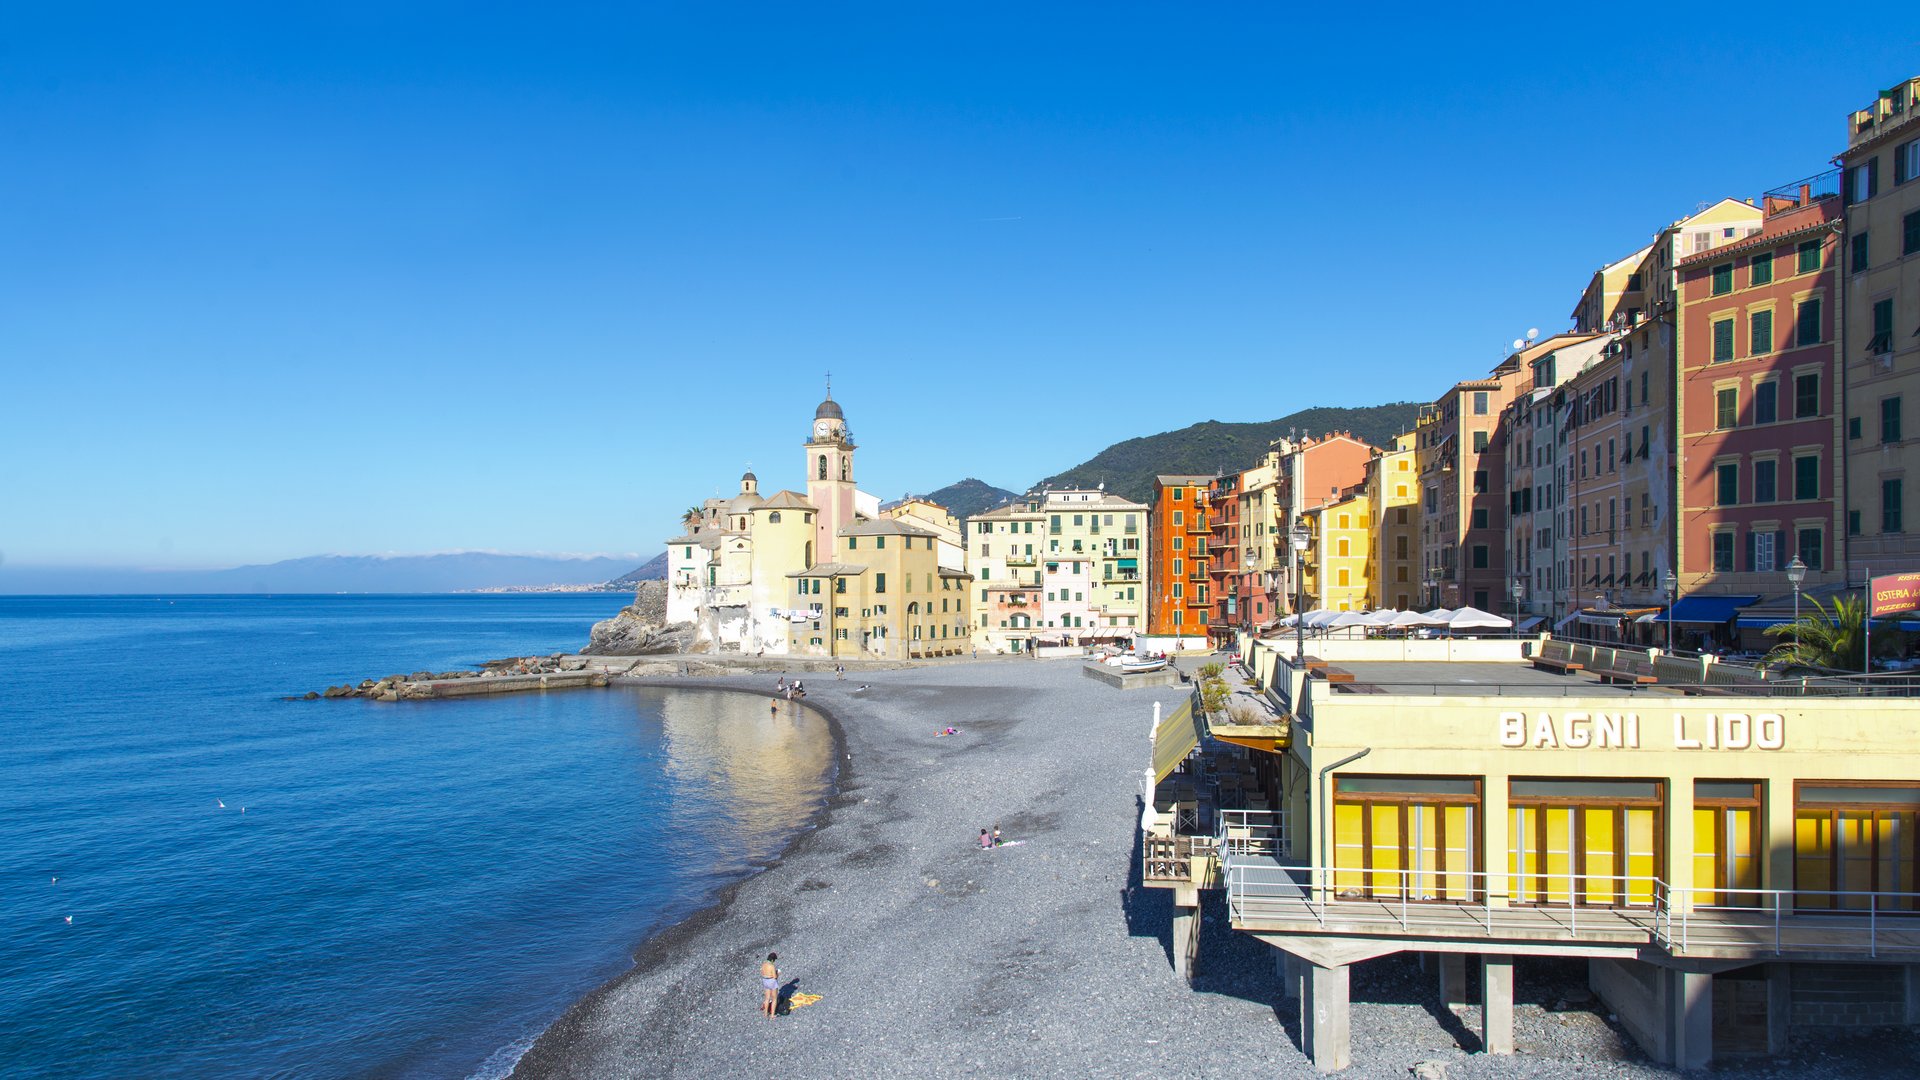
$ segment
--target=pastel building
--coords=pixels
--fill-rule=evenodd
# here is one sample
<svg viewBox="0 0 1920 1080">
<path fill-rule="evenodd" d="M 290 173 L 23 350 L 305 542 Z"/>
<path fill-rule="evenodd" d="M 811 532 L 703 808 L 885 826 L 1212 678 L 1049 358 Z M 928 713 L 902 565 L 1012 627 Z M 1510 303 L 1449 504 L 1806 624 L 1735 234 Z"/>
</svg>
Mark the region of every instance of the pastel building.
<svg viewBox="0 0 1920 1080">
<path fill-rule="evenodd" d="M 1370 532 L 1370 587 L 1365 606 L 1408 611 L 1419 601 L 1418 521 L 1419 499 L 1413 466 L 1413 435 L 1409 433 L 1394 437 L 1392 448 L 1379 451 L 1368 461 L 1364 491 L 1372 517 Z"/>
<path fill-rule="evenodd" d="M 1372 528 L 1372 508 L 1364 486 L 1326 504 L 1303 511 L 1299 519 L 1306 524 L 1309 538 L 1303 569 L 1308 608 L 1339 611 L 1367 611 L 1373 584 L 1371 576 Z"/>
<path fill-rule="evenodd" d="M 1675 488 L 1680 494 L 1677 561 L 1679 593 L 1758 596 L 1786 592 L 1784 569 L 1796 555 L 1808 569 L 1804 587 L 1845 582 L 1845 567 L 1837 552 L 1843 530 L 1838 290 L 1843 210 L 1836 190 L 1819 193 L 1809 184 L 1766 195 L 1761 230 L 1679 262 L 1679 463 Z"/>
<path fill-rule="evenodd" d="M 940 567 L 937 535 L 907 522 L 884 518 L 854 522 L 837 531 L 832 559 L 789 574 L 789 652 L 795 655 L 842 659 L 910 659 L 959 655 L 971 649 L 967 574 Z"/>
<path fill-rule="evenodd" d="M 1838 276 L 1844 313 L 1842 366 L 1846 387 L 1845 440 L 1845 510 L 1848 558 L 1857 575 L 1920 568 L 1920 528 L 1909 529 L 1905 513 L 1907 479 L 1920 480 L 1920 439 L 1905 434 L 1905 401 L 1920 401 L 1920 240 L 1920 77 L 1892 86 L 1847 119 L 1847 147 L 1842 153 L 1847 247 Z"/>
<path fill-rule="evenodd" d="M 1422 606 L 1456 608 L 1467 605 L 1490 611 L 1510 589 L 1506 552 L 1506 431 L 1499 421 L 1506 406 L 1518 393 L 1524 378 L 1521 362 L 1511 355 L 1485 378 L 1458 382 L 1432 404 L 1422 407 L 1416 419 L 1416 466 L 1422 491 L 1421 546 L 1426 594 Z"/>
<path fill-rule="evenodd" d="M 1152 583 L 1146 571 L 1147 506 L 1096 490 L 1048 491 L 1036 505 L 1045 518 L 1046 532 L 1042 563 L 1043 635 L 1064 641 L 1128 640 L 1145 631 Z"/>
<path fill-rule="evenodd" d="M 1041 557 L 1046 547 L 1046 518 L 1035 500 L 1023 500 L 995 508 L 966 520 L 968 569 L 974 616 L 971 630 L 974 647 L 986 652 L 1019 654 L 1028 653 L 1038 632 L 1044 628 Z"/>
</svg>

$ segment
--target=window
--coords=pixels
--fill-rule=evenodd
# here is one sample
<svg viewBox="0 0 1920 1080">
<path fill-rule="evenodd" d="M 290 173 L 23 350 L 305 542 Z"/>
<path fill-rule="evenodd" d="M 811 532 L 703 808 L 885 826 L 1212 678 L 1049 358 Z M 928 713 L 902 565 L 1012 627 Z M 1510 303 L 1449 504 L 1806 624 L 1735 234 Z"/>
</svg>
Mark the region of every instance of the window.
<svg viewBox="0 0 1920 1080">
<path fill-rule="evenodd" d="M 1473 489 L 1474 493 L 1486 493 L 1489 488 L 1488 472 L 1485 470 L 1475 470 L 1473 477 Z"/>
<path fill-rule="evenodd" d="M 1727 387 L 1717 390 L 1715 395 L 1716 407 L 1716 429 L 1724 430 L 1737 427 L 1737 405 L 1738 395 L 1737 388 Z"/>
<path fill-rule="evenodd" d="M 1750 285 L 1758 286 L 1770 283 L 1773 279 L 1773 256 L 1771 252 L 1757 254 L 1752 257 L 1750 268 Z"/>
<path fill-rule="evenodd" d="M 1799 500 L 1814 500 L 1820 497 L 1819 467 L 1820 459 L 1817 455 L 1805 455 L 1794 458 L 1794 499 Z"/>
<path fill-rule="evenodd" d="M 1822 567 L 1822 531 L 1817 528 L 1798 529 L 1798 554 L 1803 563 L 1811 570 L 1819 571 Z"/>
<path fill-rule="evenodd" d="M 1748 532 L 1749 570 L 1753 572 L 1771 572 L 1777 569 L 1777 553 L 1776 536 L 1773 532 L 1752 531 Z"/>
<path fill-rule="evenodd" d="M 885 549 L 885 535 L 879 535 L 875 537 L 875 549 Z"/>
<path fill-rule="evenodd" d="M 1861 417 L 1850 417 L 1847 422 L 1847 438 L 1850 440 L 1857 440 L 1863 437 L 1863 426 Z"/>
<path fill-rule="evenodd" d="M 1769 379 L 1755 385 L 1754 412 L 1753 423 L 1758 424 L 1768 424 L 1776 422 L 1778 418 L 1777 400 L 1778 396 L 1778 384 L 1775 380 Z"/>
<path fill-rule="evenodd" d="M 1773 310 L 1751 312 L 1749 317 L 1750 329 L 1750 354 L 1756 356 L 1766 355 L 1773 350 Z"/>
<path fill-rule="evenodd" d="M 1796 345 L 1803 346 L 1817 344 L 1821 341 L 1821 312 L 1820 299 L 1811 298 L 1800 303 L 1797 312 Z"/>
<path fill-rule="evenodd" d="M 1712 536 L 1712 568 L 1714 572 L 1732 572 L 1734 565 L 1734 534 L 1730 531 L 1716 531 Z"/>
<path fill-rule="evenodd" d="M 1892 352 L 1893 316 L 1893 301 L 1891 297 L 1874 302 L 1872 312 L 1873 318 L 1872 333 L 1866 350 L 1872 354 L 1883 354 Z"/>
<path fill-rule="evenodd" d="M 1901 398 L 1898 395 L 1882 399 L 1881 404 L 1881 434 L 1880 441 L 1884 444 L 1899 442 L 1901 438 Z"/>
<path fill-rule="evenodd" d="M 1795 418 L 1806 418 L 1816 416 L 1820 411 L 1820 396 L 1819 377 L 1817 373 L 1809 373 L 1795 377 Z"/>
<path fill-rule="evenodd" d="M 1848 170 L 1847 181 L 1847 200 L 1849 204 L 1863 202 L 1873 197 L 1877 192 L 1878 157 L 1870 158 L 1865 162 Z"/>
<path fill-rule="evenodd" d="M 1797 254 L 1797 273 L 1808 273 L 1818 271 L 1821 266 L 1821 241 L 1816 239 L 1802 242 L 1798 245 Z"/>
<path fill-rule="evenodd" d="M 1175 487 L 1172 490 L 1172 497 L 1173 501 L 1183 501 L 1185 488 Z"/>
<path fill-rule="evenodd" d="M 1184 524 L 1184 515 L 1182 511 L 1175 510 L 1172 515 L 1172 524 L 1176 526 L 1180 526 Z"/>
<path fill-rule="evenodd" d="M 1471 550 L 1472 568 L 1477 569 L 1487 569 L 1490 564 L 1490 550 L 1488 545 L 1474 545 Z"/>
<path fill-rule="evenodd" d="M 1894 180 L 1895 185 L 1903 184 L 1920 175 L 1920 139 L 1915 139 L 1896 148 L 1894 152 L 1895 173 Z"/>
<path fill-rule="evenodd" d="M 874 590 L 876 594 L 883 594 L 887 592 L 886 583 L 886 575 L 883 573 L 875 573 L 875 586 Z"/>
<path fill-rule="evenodd" d="M 1902 480 L 1898 479 L 1882 480 L 1882 532 L 1895 533 L 1903 531 L 1902 499 Z"/>
<path fill-rule="evenodd" d="M 1490 397 L 1489 393 L 1484 391 L 1474 392 L 1472 406 L 1474 415 L 1487 415 L 1489 411 Z"/>
<path fill-rule="evenodd" d="M 1490 512 L 1487 508 L 1474 508 L 1471 517 L 1471 527 L 1475 529 L 1484 529 L 1489 527 Z"/>
<path fill-rule="evenodd" d="M 1730 294 L 1733 290 L 1733 264 L 1729 262 L 1714 266 L 1711 271 L 1711 293 L 1716 296 Z"/>
<path fill-rule="evenodd" d="M 1730 318 L 1713 321 L 1712 326 L 1712 362 L 1725 362 L 1734 359 L 1734 320 Z"/>
<path fill-rule="evenodd" d="M 1754 462 L 1754 482 L 1753 501 L 1757 503 L 1766 503 L 1775 501 L 1777 497 L 1777 462 L 1770 459 L 1762 459 Z"/>
<path fill-rule="evenodd" d="M 1869 234 L 1863 231 L 1850 238 L 1851 259 L 1850 270 L 1854 273 L 1860 273 L 1868 270 L 1870 257 L 1868 244 Z"/>
<path fill-rule="evenodd" d="M 1482 430 L 1473 432 L 1473 451 L 1478 452 L 1484 451 L 1488 448 L 1489 440 L 1489 432 Z"/>
<path fill-rule="evenodd" d="M 1739 466 L 1733 463 L 1726 463 L 1715 466 L 1716 482 L 1716 506 L 1732 506 L 1738 504 L 1738 490 Z"/>
<path fill-rule="evenodd" d="M 1862 531 L 1862 515 L 1860 510 L 1849 510 L 1847 514 L 1848 530 L 1848 535 L 1860 535 Z"/>
<path fill-rule="evenodd" d="M 1902 252 L 1903 256 L 1912 254 L 1920 250 L 1920 210 L 1905 215 L 1903 219 L 1903 237 Z"/>
</svg>

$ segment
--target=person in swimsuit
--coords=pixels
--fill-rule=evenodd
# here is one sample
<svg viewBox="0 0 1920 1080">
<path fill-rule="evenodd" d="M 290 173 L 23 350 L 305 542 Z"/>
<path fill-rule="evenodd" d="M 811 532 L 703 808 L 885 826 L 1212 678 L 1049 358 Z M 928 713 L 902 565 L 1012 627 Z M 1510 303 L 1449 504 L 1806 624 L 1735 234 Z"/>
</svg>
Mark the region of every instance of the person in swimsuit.
<svg viewBox="0 0 1920 1080">
<path fill-rule="evenodd" d="M 764 991 L 763 1013 L 770 1019 L 776 1015 L 779 993 L 779 973 L 776 965 L 777 953 L 769 953 L 759 970 Z"/>
</svg>

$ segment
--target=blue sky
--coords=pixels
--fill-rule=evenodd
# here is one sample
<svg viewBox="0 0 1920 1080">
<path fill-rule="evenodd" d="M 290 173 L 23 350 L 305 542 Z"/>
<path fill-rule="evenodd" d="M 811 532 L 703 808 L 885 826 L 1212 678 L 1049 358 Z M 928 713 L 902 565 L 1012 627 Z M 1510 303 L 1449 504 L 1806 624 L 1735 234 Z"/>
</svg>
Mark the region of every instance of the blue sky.
<svg viewBox="0 0 1920 1080">
<path fill-rule="evenodd" d="M 860 443 L 862 486 L 888 497 L 973 476 L 1014 488 L 1078 462 L 1115 440 L 1206 420 L 1266 420 L 1302 407 L 1426 397 L 1491 365 L 1526 327 L 1561 328 L 1588 274 L 1705 200 L 1757 192 L 1824 169 L 1843 143 L 1843 114 L 1920 69 L 1920 20 L 1891 8 L 1858 22 L 1750 7 L 1739 20 L 1663 8 L 1666 37 L 1634 29 L 1631 13 L 1353 9 L 1314 23 L 1274 5 L 607 5 L 326 4 L 325 11 L 58 4 L 12 10 L 0 37 L 0 249 L 0 458 L 0 558 L 14 565 L 218 566 L 311 554 L 478 550 L 654 553 L 685 505 L 733 484 L 748 461 L 769 488 L 801 484 L 799 444 L 829 368 Z"/>
</svg>

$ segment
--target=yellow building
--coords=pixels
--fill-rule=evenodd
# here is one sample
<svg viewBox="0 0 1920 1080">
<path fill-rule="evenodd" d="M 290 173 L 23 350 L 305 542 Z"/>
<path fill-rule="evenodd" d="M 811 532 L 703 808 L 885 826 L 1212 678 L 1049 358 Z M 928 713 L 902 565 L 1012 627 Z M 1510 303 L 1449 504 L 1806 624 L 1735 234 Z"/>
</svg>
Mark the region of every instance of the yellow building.
<svg viewBox="0 0 1920 1080">
<path fill-rule="evenodd" d="M 1162 879 L 1190 873 L 1186 888 L 1225 887 L 1234 926 L 1284 950 L 1305 1004 L 1307 1049 L 1324 1072 L 1347 1065 L 1347 966 L 1405 950 L 1431 954 L 1444 1000 L 1463 1001 L 1467 957 L 1482 964 L 1482 1041 L 1490 1053 L 1511 1053 L 1515 955 L 1585 960 L 1590 986 L 1655 1061 L 1695 1069 L 1724 1054 L 1779 1051 L 1798 1026 L 1914 1023 L 1920 1016 L 1920 936 L 1911 932 L 1920 909 L 1920 720 L 1915 703 L 1859 678 L 1792 679 L 1710 658 L 1581 645 L 1546 638 L 1324 639 L 1296 666 L 1291 641 L 1241 637 L 1242 656 L 1282 722 L 1268 727 L 1213 726 L 1213 737 L 1264 752 L 1254 788 L 1261 810 L 1218 811 L 1241 829 L 1264 823 L 1276 841 L 1264 850 L 1221 839 L 1152 837 L 1149 848 L 1192 856 L 1153 868 Z"/>
<path fill-rule="evenodd" d="M 946 507 L 921 497 L 910 496 L 898 502 L 882 505 L 881 512 L 885 517 L 909 523 L 934 533 L 937 538 L 941 564 L 945 569 L 966 570 L 966 552 L 960 523 Z"/>
<path fill-rule="evenodd" d="M 1371 553 L 1373 548 L 1371 500 L 1364 490 L 1353 492 L 1323 506 L 1302 511 L 1300 518 L 1308 527 L 1310 537 L 1303 570 L 1309 610 L 1358 611 L 1369 610 Z"/>
<path fill-rule="evenodd" d="M 1419 490 L 1414 471 L 1414 434 L 1396 435 L 1391 449 L 1380 451 L 1368 462 L 1365 490 L 1367 504 L 1371 511 L 1368 607 L 1407 610 L 1418 606 L 1421 581 L 1419 562 L 1420 513 Z"/>
<path fill-rule="evenodd" d="M 833 560 L 789 575 L 791 581 L 789 653 L 834 658 L 901 659 L 958 655 L 969 650 L 967 573 L 940 567 L 938 535 L 910 523 L 885 518 L 859 522 L 839 530 Z"/>
</svg>

